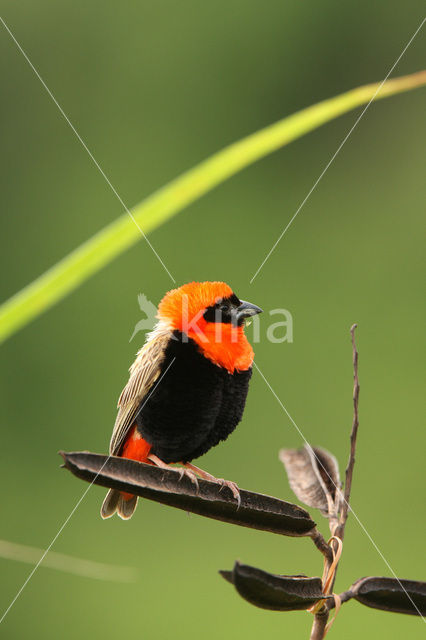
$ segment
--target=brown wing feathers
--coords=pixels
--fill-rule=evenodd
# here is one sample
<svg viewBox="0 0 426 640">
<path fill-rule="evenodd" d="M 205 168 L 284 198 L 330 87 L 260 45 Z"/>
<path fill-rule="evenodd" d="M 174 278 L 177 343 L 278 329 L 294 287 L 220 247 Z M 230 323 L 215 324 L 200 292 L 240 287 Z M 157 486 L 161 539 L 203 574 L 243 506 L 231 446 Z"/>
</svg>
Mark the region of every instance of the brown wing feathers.
<svg viewBox="0 0 426 640">
<path fill-rule="evenodd" d="M 118 412 L 110 443 L 110 455 L 118 455 L 128 433 L 133 424 L 144 398 L 152 387 L 160 375 L 161 365 L 164 358 L 164 352 L 170 338 L 171 334 L 169 329 L 158 327 L 153 333 L 151 337 L 138 353 L 134 362 L 130 368 L 130 377 L 120 396 L 118 403 Z"/>
</svg>

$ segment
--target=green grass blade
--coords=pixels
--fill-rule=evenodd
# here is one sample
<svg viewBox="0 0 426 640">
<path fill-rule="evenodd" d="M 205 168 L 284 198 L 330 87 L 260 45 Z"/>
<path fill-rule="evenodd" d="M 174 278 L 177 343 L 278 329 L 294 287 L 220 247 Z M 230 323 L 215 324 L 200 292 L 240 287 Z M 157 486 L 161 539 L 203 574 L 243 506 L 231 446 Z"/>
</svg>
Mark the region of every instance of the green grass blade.
<svg viewBox="0 0 426 640">
<path fill-rule="evenodd" d="M 146 234 L 158 227 L 188 205 L 216 186 L 247 166 L 329 121 L 357 107 L 368 103 L 372 98 L 376 100 L 415 88 L 426 84 L 426 70 L 387 81 L 376 95 L 381 83 L 365 85 L 302 110 L 271 125 L 223 149 L 155 192 L 132 209 L 131 213 L 142 230 Z M 0 306 L 0 343 L 60 300 L 121 253 L 141 239 L 140 231 L 128 215 L 124 213 L 116 220 L 89 239 L 47 271 Z"/>
</svg>

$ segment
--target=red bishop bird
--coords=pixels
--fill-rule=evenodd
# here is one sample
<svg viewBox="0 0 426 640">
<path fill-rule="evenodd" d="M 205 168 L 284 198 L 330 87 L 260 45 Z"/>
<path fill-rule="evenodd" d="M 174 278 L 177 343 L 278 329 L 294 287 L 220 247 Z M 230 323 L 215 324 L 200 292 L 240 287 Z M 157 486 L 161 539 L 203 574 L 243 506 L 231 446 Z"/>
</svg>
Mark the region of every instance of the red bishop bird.
<svg viewBox="0 0 426 640">
<path fill-rule="evenodd" d="M 196 483 L 196 476 L 227 485 L 239 500 L 238 487 L 233 483 L 220 480 L 191 464 L 192 460 L 201 456 L 230 435 L 242 418 L 250 379 L 252 374 L 253 350 L 244 333 L 245 319 L 261 312 L 260 307 L 239 299 L 230 287 L 223 282 L 191 282 L 168 292 L 159 304 L 157 317 L 158 322 L 137 355 L 130 369 L 130 377 L 119 398 L 117 415 L 110 443 L 110 454 L 168 468 L 171 463 L 181 463 L 184 472 Z M 116 513 L 123 519 L 130 519 L 136 507 L 137 496 L 111 489 L 102 504 L 101 514 L 104 519 Z"/>
</svg>

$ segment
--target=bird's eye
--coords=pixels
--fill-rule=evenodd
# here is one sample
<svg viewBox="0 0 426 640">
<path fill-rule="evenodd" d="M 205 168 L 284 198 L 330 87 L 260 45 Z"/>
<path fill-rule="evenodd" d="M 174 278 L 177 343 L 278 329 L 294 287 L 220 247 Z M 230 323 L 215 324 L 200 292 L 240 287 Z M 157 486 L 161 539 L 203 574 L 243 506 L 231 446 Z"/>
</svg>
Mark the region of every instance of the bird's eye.
<svg viewBox="0 0 426 640">
<path fill-rule="evenodd" d="M 218 322 L 223 323 L 232 322 L 232 318 L 234 314 L 234 306 L 233 301 L 227 300 L 223 300 L 215 302 L 217 303 L 207 308 L 204 314 L 204 318 L 209 322 Z"/>
</svg>

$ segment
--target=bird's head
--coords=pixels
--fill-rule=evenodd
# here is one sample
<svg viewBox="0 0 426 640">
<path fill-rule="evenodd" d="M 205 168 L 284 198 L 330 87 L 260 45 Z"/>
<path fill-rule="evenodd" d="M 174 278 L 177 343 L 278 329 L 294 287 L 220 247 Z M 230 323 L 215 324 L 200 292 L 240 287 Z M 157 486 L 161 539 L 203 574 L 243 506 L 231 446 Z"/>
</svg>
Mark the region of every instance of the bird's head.
<svg viewBox="0 0 426 640">
<path fill-rule="evenodd" d="M 158 310 L 158 318 L 169 326 L 171 330 L 180 332 L 197 343 L 203 353 L 215 363 L 226 368 L 232 373 L 235 369 L 243 370 L 251 366 L 253 358 L 253 351 L 244 334 L 244 324 L 246 319 L 263 311 L 258 306 L 239 299 L 230 286 L 223 282 L 208 282 L 191 282 L 168 292 L 161 301 Z"/>
</svg>

